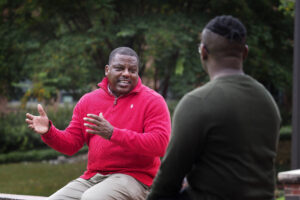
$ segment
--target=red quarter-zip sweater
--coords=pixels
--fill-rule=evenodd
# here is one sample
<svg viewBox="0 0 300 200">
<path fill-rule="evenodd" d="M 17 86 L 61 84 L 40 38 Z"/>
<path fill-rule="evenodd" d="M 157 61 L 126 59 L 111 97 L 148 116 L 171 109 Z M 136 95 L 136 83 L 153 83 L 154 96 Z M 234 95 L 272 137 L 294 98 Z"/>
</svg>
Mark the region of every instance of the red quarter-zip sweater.
<svg viewBox="0 0 300 200">
<path fill-rule="evenodd" d="M 58 130 L 52 123 L 48 132 L 42 135 L 42 139 L 47 145 L 60 152 L 69 155 L 75 154 L 85 143 L 89 148 L 87 169 L 80 178 L 89 179 L 97 173 L 105 174 L 120 173 L 130 175 L 148 186 L 151 185 L 160 165 L 160 158 L 164 155 L 169 139 L 171 126 L 169 110 L 162 96 L 151 89 L 143 85 L 140 78 L 137 85 L 129 94 L 117 98 L 110 94 L 108 90 L 108 81 L 106 77 L 98 85 L 100 88 L 84 95 L 78 102 L 74 109 L 72 119 L 68 127 L 64 130 Z M 98 135 L 87 133 L 83 118 L 90 113 L 98 115 L 102 113 L 105 119 L 109 121 L 114 128 L 111 139 L 107 140 Z"/>
</svg>

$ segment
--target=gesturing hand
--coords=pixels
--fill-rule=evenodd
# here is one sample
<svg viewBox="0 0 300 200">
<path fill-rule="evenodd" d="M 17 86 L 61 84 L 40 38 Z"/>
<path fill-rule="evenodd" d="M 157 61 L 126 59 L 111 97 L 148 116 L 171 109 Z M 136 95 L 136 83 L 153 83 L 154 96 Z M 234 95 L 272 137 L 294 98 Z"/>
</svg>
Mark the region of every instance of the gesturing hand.
<svg viewBox="0 0 300 200">
<path fill-rule="evenodd" d="M 92 114 L 88 114 L 86 115 L 88 116 L 83 118 L 84 121 L 92 123 L 93 124 L 85 123 L 84 122 L 84 126 L 90 128 L 90 129 L 85 130 L 89 133 L 96 134 L 104 138 L 105 139 L 110 139 L 112 135 L 113 131 L 113 127 L 103 116 L 101 112 L 99 115 L 99 116 Z"/>
<path fill-rule="evenodd" d="M 46 113 L 43 108 L 39 103 L 37 106 L 38 111 L 40 115 L 41 116 L 35 116 L 31 114 L 27 113 L 26 114 L 26 120 L 25 120 L 28 125 L 28 127 L 34 131 L 39 134 L 43 134 L 47 132 L 48 132 L 49 128 L 49 120 Z"/>
</svg>

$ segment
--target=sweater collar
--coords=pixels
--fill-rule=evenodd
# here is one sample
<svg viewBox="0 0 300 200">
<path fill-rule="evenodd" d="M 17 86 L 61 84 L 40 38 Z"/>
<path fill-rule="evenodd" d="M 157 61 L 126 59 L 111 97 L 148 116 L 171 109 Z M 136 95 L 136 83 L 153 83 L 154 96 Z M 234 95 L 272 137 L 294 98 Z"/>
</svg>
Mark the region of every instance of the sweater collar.
<svg viewBox="0 0 300 200">
<path fill-rule="evenodd" d="M 98 82 L 98 86 L 102 89 L 108 94 L 111 96 L 115 96 L 109 91 L 108 86 L 108 78 L 106 77 L 105 76 L 99 84 Z M 124 95 L 121 96 L 131 95 L 129 94 L 139 93 L 141 89 L 142 85 L 141 79 L 139 77 L 138 82 L 134 89 L 129 92 L 128 94 Z"/>
</svg>

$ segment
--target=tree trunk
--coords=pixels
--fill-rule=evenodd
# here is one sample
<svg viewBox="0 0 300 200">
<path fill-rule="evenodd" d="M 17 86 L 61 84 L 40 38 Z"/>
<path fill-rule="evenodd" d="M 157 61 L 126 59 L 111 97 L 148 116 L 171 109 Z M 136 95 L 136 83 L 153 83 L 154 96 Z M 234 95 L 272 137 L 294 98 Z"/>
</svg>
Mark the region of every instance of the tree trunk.
<svg viewBox="0 0 300 200">
<path fill-rule="evenodd" d="M 172 73 L 174 73 L 174 71 L 176 67 L 177 60 L 179 56 L 179 50 L 178 50 L 172 55 L 174 56 L 171 56 L 169 64 L 165 72 L 165 76 L 163 81 L 161 85 L 162 96 L 165 98 L 167 98 L 168 89 L 169 87 L 169 83 Z"/>
</svg>

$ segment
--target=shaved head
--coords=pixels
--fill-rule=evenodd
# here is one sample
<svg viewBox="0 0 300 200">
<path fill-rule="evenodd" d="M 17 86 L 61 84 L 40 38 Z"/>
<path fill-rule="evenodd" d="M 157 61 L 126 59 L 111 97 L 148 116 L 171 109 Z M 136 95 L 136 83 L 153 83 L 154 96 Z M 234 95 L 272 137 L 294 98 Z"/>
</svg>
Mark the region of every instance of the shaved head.
<svg viewBox="0 0 300 200">
<path fill-rule="evenodd" d="M 223 16 L 218 16 L 209 21 L 207 25 L 203 28 L 209 30 L 216 34 L 217 34 L 227 39 L 231 42 L 233 41 L 243 43 L 245 39 L 247 32 L 246 28 L 245 27 L 240 20 L 229 15 L 221 15 Z"/>
<path fill-rule="evenodd" d="M 247 31 L 245 27 L 240 20 L 229 15 L 221 15 L 223 16 L 218 16 L 209 21 L 207 25 L 204 28 L 201 39 L 203 44 L 205 45 L 209 53 L 212 56 L 217 59 L 218 58 L 225 56 L 231 57 L 235 57 L 239 58 L 242 54 L 246 41 L 246 37 Z"/>
<path fill-rule="evenodd" d="M 243 74 L 243 60 L 247 57 L 248 53 L 248 47 L 246 44 L 246 34 L 247 32 L 245 27 L 238 19 L 233 17 L 229 15 L 221 15 L 223 16 L 218 16 L 209 21 L 207 25 L 204 28 L 201 34 L 201 43 L 199 47 L 199 51 L 202 64 L 202 66 L 209 75 L 211 79 L 226 74 Z"/>
<path fill-rule="evenodd" d="M 214 59 L 217 59 L 223 57 L 235 57 L 240 58 L 242 55 L 245 44 L 245 39 L 244 37 L 241 41 L 231 40 L 230 40 L 218 34 L 217 34 L 206 28 L 202 31 L 201 38 L 201 42 L 205 45 L 208 52 Z"/>
</svg>

